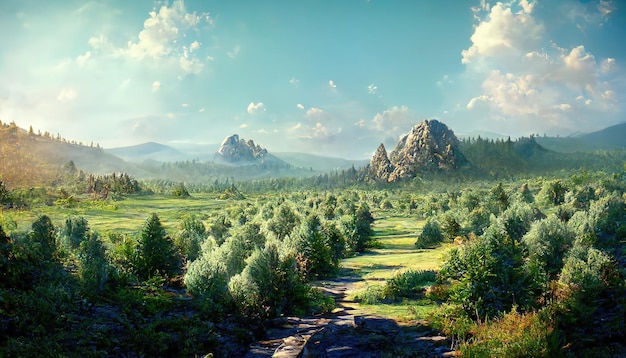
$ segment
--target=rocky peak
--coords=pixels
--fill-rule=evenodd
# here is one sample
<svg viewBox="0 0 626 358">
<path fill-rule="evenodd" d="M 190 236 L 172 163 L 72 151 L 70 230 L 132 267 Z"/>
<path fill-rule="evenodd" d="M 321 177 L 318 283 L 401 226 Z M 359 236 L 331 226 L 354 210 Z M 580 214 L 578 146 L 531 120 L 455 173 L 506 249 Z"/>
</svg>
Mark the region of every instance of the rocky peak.
<svg viewBox="0 0 626 358">
<path fill-rule="evenodd" d="M 389 177 L 392 173 L 394 169 L 393 165 L 390 161 L 384 144 L 381 143 L 375 153 L 370 162 L 370 168 L 374 174 L 376 178 L 382 181 L 388 181 Z"/>
<path fill-rule="evenodd" d="M 216 156 L 228 162 L 234 163 L 239 162 L 248 162 L 263 158 L 268 154 L 267 150 L 254 143 L 253 140 L 245 140 L 241 138 L 236 134 L 235 134 L 224 139 L 219 148 Z"/>
<path fill-rule="evenodd" d="M 466 161 L 459 150 L 459 140 L 455 135 L 444 123 L 434 120 L 425 120 L 421 123 L 414 126 L 409 133 L 402 137 L 388 158 L 392 172 L 387 176 L 387 167 L 382 159 L 376 159 L 376 167 L 371 165 L 373 172 L 379 180 L 392 182 L 402 179 L 412 177 L 421 172 L 433 172 L 454 170 Z M 376 152 L 375 157 L 382 157 L 381 147 Z"/>
</svg>

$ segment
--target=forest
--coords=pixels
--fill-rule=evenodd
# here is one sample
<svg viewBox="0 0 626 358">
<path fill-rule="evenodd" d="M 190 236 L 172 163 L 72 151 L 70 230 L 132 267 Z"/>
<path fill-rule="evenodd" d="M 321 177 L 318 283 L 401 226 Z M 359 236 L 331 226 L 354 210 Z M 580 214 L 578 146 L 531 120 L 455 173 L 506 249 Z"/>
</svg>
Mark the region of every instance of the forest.
<svg viewBox="0 0 626 358">
<path fill-rule="evenodd" d="M 334 317 L 342 305 L 323 286 L 347 275 L 358 283 L 346 295 L 360 314 L 393 319 L 419 335 L 425 332 L 445 337 L 440 343 L 415 350 L 409 342 L 385 343 L 389 337 L 369 335 L 363 354 L 370 348 L 375 356 L 504 356 L 509 357 L 612 356 L 624 351 L 626 307 L 626 171 L 622 150 L 564 154 L 544 150 L 531 138 L 509 140 L 466 139 L 459 143 L 466 162 L 453 173 L 428 172 L 392 184 L 375 178 L 367 166 L 298 178 L 290 177 L 249 180 L 175 181 L 155 178 L 139 180 L 126 173 L 95 174 L 79 169 L 73 161 L 45 167 L 47 177 L 37 185 L 20 186 L 0 181 L 0 356 L 128 356 L 246 356 L 254 343 L 266 340 L 275 323 L 290 317 Z M 18 166 L 11 166 L 11 183 L 20 182 Z"/>
</svg>

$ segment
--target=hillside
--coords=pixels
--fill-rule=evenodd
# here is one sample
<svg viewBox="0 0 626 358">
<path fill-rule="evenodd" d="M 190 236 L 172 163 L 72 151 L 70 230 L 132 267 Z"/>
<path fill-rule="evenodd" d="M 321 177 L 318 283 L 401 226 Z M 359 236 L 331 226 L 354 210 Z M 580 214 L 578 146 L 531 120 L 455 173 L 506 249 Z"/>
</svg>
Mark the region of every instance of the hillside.
<svg viewBox="0 0 626 358">
<path fill-rule="evenodd" d="M 62 167 L 72 160 L 79 169 L 96 174 L 102 174 L 116 172 L 127 172 L 135 175 L 142 172 L 137 168 L 130 165 L 114 155 L 106 153 L 99 147 L 88 146 L 66 140 L 59 137 L 53 138 L 49 133 L 37 134 L 22 129 L 13 123 L 0 125 L 0 160 L 2 164 L 0 171 L 0 177 L 10 187 L 30 187 L 51 184 L 58 179 Z"/>
<path fill-rule="evenodd" d="M 106 149 L 105 152 L 112 154 L 127 161 L 136 162 L 142 162 L 147 160 L 151 160 L 161 162 L 169 162 L 190 159 L 190 156 L 172 147 L 154 142 L 149 142 L 142 144 L 131 146 Z"/>
<path fill-rule="evenodd" d="M 626 122 L 605 128 L 601 130 L 585 134 L 580 134 L 564 137 L 536 137 L 537 142 L 545 148 L 553 151 L 562 153 L 589 152 L 599 150 L 608 150 L 626 148 Z"/>
<path fill-rule="evenodd" d="M 326 172 L 336 170 L 347 169 L 353 167 L 358 168 L 367 165 L 368 161 L 366 160 L 350 160 L 341 158 L 321 156 L 312 154 L 295 152 L 281 152 L 277 153 L 274 153 L 276 157 L 296 167 L 307 169 L 312 169 L 313 171 Z"/>
</svg>

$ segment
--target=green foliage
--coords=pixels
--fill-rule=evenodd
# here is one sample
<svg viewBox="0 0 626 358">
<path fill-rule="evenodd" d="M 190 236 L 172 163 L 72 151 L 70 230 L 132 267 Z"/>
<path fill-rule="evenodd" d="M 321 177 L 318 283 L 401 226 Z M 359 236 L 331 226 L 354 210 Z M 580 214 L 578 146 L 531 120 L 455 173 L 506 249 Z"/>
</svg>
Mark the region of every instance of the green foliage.
<svg viewBox="0 0 626 358">
<path fill-rule="evenodd" d="M 53 256 L 57 250 L 56 243 L 55 229 L 50 219 L 47 215 L 41 215 L 32 225 L 32 230 L 30 234 L 30 238 L 35 245 L 37 245 L 38 252 L 42 261 L 49 261 L 53 259 Z"/>
<path fill-rule="evenodd" d="M 297 265 L 294 257 L 290 255 L 280 258 L 278 243 L 273 241 L 266 243 L 264 250 L 256 249 L 247 261 L 247 265 L 242 273 L 244 282 L 253 283 L 261 294 L 255 303 L 258 312 L 262 312 L 263 317 L 276 317 L 282 314 L 294 313 L 307 307 L 310 288 L 298 274 Z"/>
<path fill-rule="evenodd" d="M 0 178 L 0 206 L 3 206 L 8 204 L 12 202 L 11 194 L 7 187 L 5 183 Z"/>
<path fill-rule="evenodd" d="M 288 202 L 284 202 L 279 206 L 275 209 L 273 217 L 267 222 L 267 229 L 274 234 L 279 241 L 283 240 L 292 233 L 295 227 L 300 223 L 300 219 L 296 213 Z"/>
<path fill-rule="evenodd" d="M 86 219 L 82 217 L 70 217 L 66 219 L 65 224 L 61 230 L 60 237 L 62 244 L 66 247 L 73 250 L 78 248 L 81 243 L 86 237 L 90 229 L 88 223 Z"/>
<path fill-rule="evenodd" d="M 436 272 L 431 270 L 426 271 L 416 270 L 406 270 L 395 274 L 385 282 L 384 295 L 387 299 L 398 300 L 405 298 L 416 298 L 423 295 L 427 287 L 436 282 Z"/>
<path fill-rule="evenodd" d="M 464 357 L 552 357 L 560 355 L 559 337 L 554 328 L 554 323 L 545 311 L 540 312 L 520 313 L 514 309 L 494 321 L 477 322 L 473 324 L 471 329 L 472 337 L 461 344 L 460 351 Z"/>
<path fill-rule="evenodd" d="M 442 242 L 444 238 L 441 228 L 436 220 L 429 220 L 424 226 L 422 232 L 419 236 L 415 244 L 419 248 L 430 248 Z"/>
<path fill-rule="evenodd" d="M 345 238 L 348 254 L 363 252 L 374 245 L 372 223 L 373 225 L 374 220 L 369 207 L 366 203 L 362 203 L 356 209 L 353 214 L 343 216 L 340 220 L 340 225 L 339 229 Z"/>
<path fill-rule="evenodd" d="M 549 215 L 547 218 L 533 223 L 528 233 L 523 237 L 523 241 L 528 250 L 529 260 L 546 273 L 548 280 L 556 278 L 563 266 L 563 261 L 567 251 L 571 248 L 574 241 L 574 235 L 565 223 L 561 221 L 554 215 Z"/>
<path fill-rule="evenodd" d="M 177 235 L 174 240 L 174 244 L 184 260 L 187 261 L 192 261 L 198 258 L 200 251 L 200 246 L 207 236 L 207 231 L 202 221 L 193 214 L 184 214 L 182 217 L 178 227 L 179 230 Z"/>
<path fill-rule="evenodd" d="M 491 209 L 493 213 L 499 213 L 505 211 L 508 207 L 510 203 L 510 199 L 509 196 L 503 188 L 502 183 L 499 183 L 489 191 L 488 198 L 488 202 Z"/>
<path fill-rule="evenodd" d="M 232 224 L 225 214 L 222 213 L 216 216 L 212 221 L 209 227 L 208 232 L 212 237 L 214 237 L 218 244 L 223 243 L 229 233 L 229 230 L 232 226 Z"/>
<path fill-rule="evenodd" d="M 443 215 L 441 227 L 441 232 L 444 239 L 451 242 L 461 233 L 461 226 L 456 219 L 451 213 L 447 213 Z"/>
<path fill-rule="evenodd" d="M 184 184 L 183 182 L 179 183 L 172 189 L 171 194 L 176 197 L 190 197 L 189 191 L 188 190 Z"/>
<path fill-rule="evenodd" d="M 544 205 L 549 205 L 556 206 L 564 202 L 565 194 L 568 190 L 562 182 L 563 181 L 556 179 L 558 180 L 547 181 L 543 184 L 540 190 L 537 195 L 537 200 Z"/>
<path fill-rule="evenodd" d="M 105 289 L 109 276 L 110 268 L 107 255 L 103 244 L 96 233 L 89 233 L 83 242 L 81 242 L 78 251 L 78 273 L 83 291 L 83 294 L 88 297 L 96 296 L 102 293 Z"/>
<path fill-rule="evenodd" d="M 203 255 L 198 259 L 190 263 L 184 279 L 185 284 L 189 292 L 209 300 L 215 304 L 223 304 L 228 292 L 228 280 L 224 264 L 207 255 Z"/>
<path fill-rule="evenodd" d="M 298 232 L 292 240 L 292 254 L 298 258 L 298 264 L 307 279 L 311 279 L 327 277 L 334 273 L 338 267 L 338 260 L 334 255 L 333 249 L 331 246 L 331 239 L 337 239 L 336 237 L 328 238 L 323 229 L 321 221 L 317 215 L 312 214 L 303 221 Z M 337 234 L 336 232 L 330 231 L 331 234 Z"/>
<path fill-rule="evenodd" d="M 439 273 L 439 280 L 451 280 L 450 298 L 451 302 L 460 305 L 470 317 L 491 317 L 500 312 L 508 311 L 515 303 L 525 308 L 533 305 L 534 294 L 528 283 L 534 279 L 524 266 L 523 249 L 519 242 L 510 238 L 501 224 L 495 223 L 481 236 L 460 247 L 452 249 L 449 253 Z"/>
<path fill-rule="evenodd" d="M 163 227 L 157 214 L 153 212 L 147 220 L 140 234 L 137 248 L 139 252 L 137 266 L 137 273 L 142 280 L 146 280 L 155 275 L 165 275 L 170 277 L 179 272 L 181 263 L 173 242 L 167 235 Z"/>
</svg>

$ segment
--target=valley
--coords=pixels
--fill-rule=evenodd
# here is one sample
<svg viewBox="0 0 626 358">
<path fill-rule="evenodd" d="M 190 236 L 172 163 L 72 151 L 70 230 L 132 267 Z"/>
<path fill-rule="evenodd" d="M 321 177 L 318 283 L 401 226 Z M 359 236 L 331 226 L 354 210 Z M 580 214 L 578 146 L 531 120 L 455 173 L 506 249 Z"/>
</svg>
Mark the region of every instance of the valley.
<svg viewBox="0 0 626 358">
<path fill-rule="evenodd" d="M 253 142 L 235 136 L 227 138 L 220 149 L 221 162 L 127 162 L 120 158 L 92 166 L 114 163 L 156 174 L 142 179 L 118 172 L 95 174 L 80 166 L 86 153 L 98 159 L 103 149 L 35 135 L 10 125 L 3 127 L 3 165 L 0 189 L 0 218 L 3 280 L 0 289 L 1 354 L 11 356 L 53 355 L 108 356 L 279 356 L 301 348 L 319 356 L 481 356 L 498 350 L 503 356 L 604 355 L 622 351 L 626 257 L 626 177 L 623 150 L 561 153 L 545 149 L 533 137 L 514 140 L 458 139 L 443 123 L 431 120 L 416 124 L 388 155 L 382 144 L 368 164 L 356 167 L 348 162 L 292 153 L 293 166 Z M 319 168 L 335 168 L 327 172 L 313 170 L 314 161 Z M 342 342 L 334 342 L 334 335 L 346 337 Z"/>
</svg>

